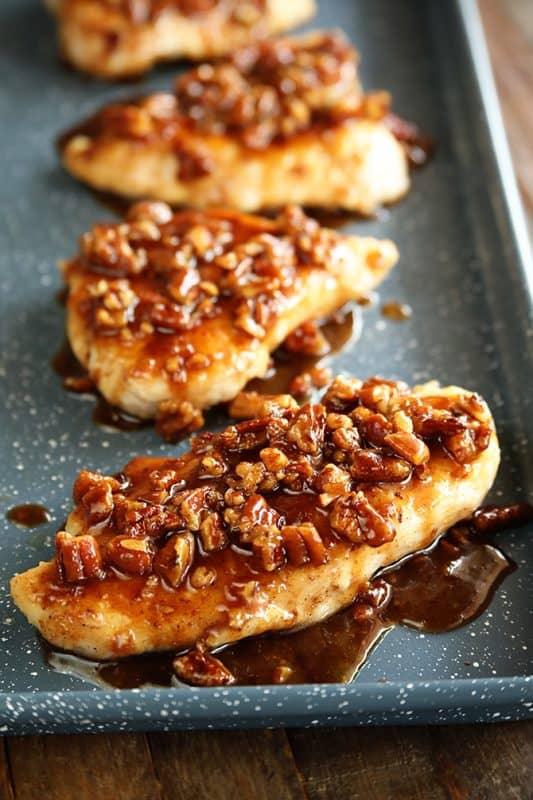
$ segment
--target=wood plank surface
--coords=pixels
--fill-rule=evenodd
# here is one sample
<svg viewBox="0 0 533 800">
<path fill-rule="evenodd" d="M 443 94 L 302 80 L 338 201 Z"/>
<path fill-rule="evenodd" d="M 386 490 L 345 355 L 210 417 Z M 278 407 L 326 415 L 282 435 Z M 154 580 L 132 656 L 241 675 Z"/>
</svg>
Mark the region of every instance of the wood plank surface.
<svg viewBox="0 0 533 800">
<path fill-rule="evenodd" d="M 533 800 L 533 722 L 482 726 L 308 730 L 287 731 L 199 732 L 149 735 L 135 734 L 3 738 L 0 753 L 0 800 L 176 800 L 331 800 L 499 800 Z M 533 0 L 479 0 L 520 189 L 533 226 Z"/>
</svg>

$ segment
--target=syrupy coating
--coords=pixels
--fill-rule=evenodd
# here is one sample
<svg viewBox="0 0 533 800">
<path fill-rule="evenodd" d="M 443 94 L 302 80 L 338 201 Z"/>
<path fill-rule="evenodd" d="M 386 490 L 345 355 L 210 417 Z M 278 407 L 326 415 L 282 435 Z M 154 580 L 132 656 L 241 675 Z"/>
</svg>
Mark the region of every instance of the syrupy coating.
<svg viewBox="0 0 533 800">
<path fill-rule="evenodd" d="M 60 138 L 60 148 L 76 136 L 88 137 L 94 146 L 116 138 L 147 143 L 163 142 L 180 154 L 180 180 L 192 180 L 212 172 L 207 139 L 211 137 L 230 136 L 252 150 L 261 150 L 311 132 L 319 133 L 352 119 L 391 120 L 391 127 L 401 141 L 413 134 L 414 126 L 400 125 L 401 119 L 389 115 L 390 96 L 384 91 L 364 96 L 357 75 L 357 54 L 341 32 L 323 32 L 299 38 L 278 38 L 258 41 L 215 64 L 206 63 L 186 72 L 177 79 L 174 93 L 157 93 L 127 102 L 108 105 L 92 117 Z M 207 138 L 203 147 L 202 136 Z"/>
<path fill-rule="evenodd" d="M 171 653 L 157 653 L 107 662 L 90 662 L 68 653 L 59 652 L 43 642 L 46 660 L 51 667 L 103 685 L 118 688 L 134 688 L 149 685 L 173 685 L 176 677 L 192 684 L 245 684 L 348 682 L 354 678 L 366 660 L 369 653 L 385 632 L 395 625 L 406 625 L 421 631 L 433 633 L 447 632 L 470 622 L 484 611 L 501 581 L 516 568 L 514 563 L 485 539 L 484 534 L 524 525 L 533 519 L 533 506 L 526 504 L 507 506 L 487 506 L 450 530 L 430 550 L 414 555 L 375 579 L 357 597 L 353 605 L 322 622 L 290 634 L 272 634 L 250 638 L 222 649 L 214 658 L 204 652 L 177 656 Z M 388 675 L 384 664 L 383 675 Z"/>
<path fill-rule="evenodd" d="M 59 532 L 56 542 L 59 579 L 66 585 L 112 578 L 117 573 L 132 576 L 153 575 L 156 582 L 175 589 L 188 579 L 195 588 L 215 582 L 218 574 L 246 585 L 261 575 L 270 575 L 285 565 L 326 564 L 331 552 L 365 544 L 377 548 L 395 538 L 396 497 L 407 491 L 409 482 L 431 481 L 430 458 L 450 458 L 459 479 L 468 473 L 470 463 L 489 445 L 492 429 L 485 405 L 473 394 L 421 396 L 411 392 L 405 384 L 374 378 L 364 382 L 336 377 L 319 403 L 298 406 L 290 395 L 271 397 L 243 396 L 241 410 L 248 399 L 256 418 L 226 428 L 221 434 L 205 433 L 191 440 L 191 453 L 165 462 L 136 459 L 120 476 L 110 477 L 83 471 L 74 485 L 74 526 L 82 535 Z"/>
<path fill-rule="evenodd" d="M 227 211 L 190 211 L 174 213 L 164 203 L 141 203 L 132 207 L 125 222 L 97 225 L 82 237 L 80 255 L 64 265 L 64 276 L 71 289 L 68 304 L 69 313 L 79 320 L 91 345 L 115 345 L 128 356 L 135 351 L 137 367 L 146 375 L 165 376 L 179 400 L 170 399 L 160 405 L 161 433 L 172 440 L 176 431 L 192 431 L 202 424 L 200 412 L 181 398 L 183 387 L 228 355 L 220 330 L 229 330 L 236 353 L 253 347 L 267 338 L 284 314 L 294 306 L 296 296 L 316 270 L 323 272 L 326 280 L 334 283 L 353 255 L 348 237 L 323 227 L 296 207 L 289 207 L 274 220 Z M 367 254 L 368 268 L 379 270 L 383 262 L 379 250 Z"/>
</svg>

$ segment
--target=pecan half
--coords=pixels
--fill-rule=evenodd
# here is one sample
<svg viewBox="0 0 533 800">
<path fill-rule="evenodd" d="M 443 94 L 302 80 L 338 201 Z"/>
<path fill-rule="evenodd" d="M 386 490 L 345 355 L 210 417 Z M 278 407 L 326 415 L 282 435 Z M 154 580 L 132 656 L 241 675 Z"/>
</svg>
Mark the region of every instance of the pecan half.
<svg viewBox="0 0 533 800">
<path fill-rule="evenodd" d="M 101 553 L 97 540 L 92 535 L 73 536 L 65 531 L 59 531 L 56 535 L 55 541 L 56 551 L 56 563 L 60 579 L 69 583 L 81 582 L 91 579 L 102 579 L 105 574 L 103 569 Z"/>
<path fill-rule="evenodd" d="M 235 683 L 235 678 L 228 668 L 219 660 L 212 655 L 197 649 L 178 657 L 173 660 L 173 669 L 178 678 L 184 682 L 196 686 L 213 686 L 230 685 Z"/>
<path fill-rule="evenodd" d="M 173 534 L 155 555 L 153 564 L 154 572 L 161 576 L 170 587 L 176 588 L 181 584 L 185 577 L 194 560 L 195 546 L 194 536 L 190 533 Z"/>
</svg>

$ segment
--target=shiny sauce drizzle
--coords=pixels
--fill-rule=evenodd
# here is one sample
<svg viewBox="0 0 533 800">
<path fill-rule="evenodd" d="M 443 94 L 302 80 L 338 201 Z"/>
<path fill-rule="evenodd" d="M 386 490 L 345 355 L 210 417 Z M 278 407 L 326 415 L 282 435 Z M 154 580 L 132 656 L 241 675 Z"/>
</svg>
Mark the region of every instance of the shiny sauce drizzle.
<svg viewBox="0 0 533 800">
<path fill-rule="evenodd" d="M 11 508 L 6 512 L 6 516 L 9 521 L 23 527 L 33 528 L 45 524 L 50 521 L 51 517 L 50 512 L 43 506 L 39 504 L 28 503 L 18 505 Z"/>
<path fill-rule="evenodd" d="M 66 339 L 51 361 L 51 366 L 58 376 L 62 378 L 64 388 L 68 391 L 77 394 L 97 398 L 92 415 L 92 420 L 98 425 L 112 431 L 128 431 L 141 429 L 151 425 L 151 421 L 139 419 L 109 404 L 97 390 L 93 382 L 82 365 L 78 361 L 71 348 L 69 343 Z"/>
<path fill-rule="evenodd" d="M 471 519 L 452 528 L 431 549 L 416 554 L 384 571 L 370 583 L 366 591 L 356 598 L 353 605 L 322 622 L 292 633 L 274 633 L 245 640 L 218 650 L 217 656 L 234 675 L 238 685 L 250 685 L 280 683 L 349 682 L 356 676 L 373 648 L 385 633 L 398 624 L 429 633 L 449 632 L 472 621 L 486 609 L 501 581 L 517 567 L 496 547 L 484 540 L 484 535 L 533 521 L 533 506 L 526 503 L 509 506 L 488 506 L 475 513 Z M 149 685 L 166 686 L 177 684 L 172 668 L 173 653 L 153 654 L 109 662 L 93 662 L 68 653 L 58 652 L 43 641 L 46 662 L 55 670 L 75 675 L 105 687 L 132 688 Z"/>
</svg>

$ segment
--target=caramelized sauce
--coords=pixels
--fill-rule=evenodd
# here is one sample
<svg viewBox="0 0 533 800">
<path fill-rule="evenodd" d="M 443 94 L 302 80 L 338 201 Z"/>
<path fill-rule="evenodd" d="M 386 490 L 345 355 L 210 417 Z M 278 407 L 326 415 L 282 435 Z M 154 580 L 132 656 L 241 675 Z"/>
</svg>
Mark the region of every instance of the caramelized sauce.
<svg viewBox="0 0 533 800">
<path fill-rule="evenodd" d="M 412 316 L 412 308 L 407 304 L 394 301 L 384 303 L 381 309 L 382 315 L 391 320 L 399 322 L 409 320 Z"/>
<path fill-rule="evenodd" d="M 141 429 L 151 425 L 152 421 L 139 419 L 109 404 L 102 395 L 98 392 L 83 366 L 79 363 L 70 346 L 69 341 L 65 340 L 51 362 L 52 369 L 63 379 L 63 387 L 72 393 L 94 396 L 96 401 L 92 415 L 92 419 L 96 424 L 109 430 L 131 431 Z"/>
<path fill-rule="evenodd" d="M 69 293 L 69 286 L 64 286 L 56 292 L 55 297 L 56 302 L 61 306 L 65 308 Z"/>
<path fill-rule="evenodd" d="M 50 512 L 44 506 L 37 504 L 28 503 L 15 506 L 11 508 L 5 513 L 8 520 L 20 526 L 32 528 L 49 522 L 51 518 Z"/>
<path fill-rule="evenodd" d="M 246 387 L 245 391 L 254 391 L 264 394 L 282 394 L 288 391 L 292 380 L 303 372 L 307 372 L 314 367 L 325 365 L 325 356 L 309 356 L 290 352 L 281 346 L 273 354 L 271 367 L 267 374 L 262 378 L 252 380 Z M 356 341 L 360 336 L 362 324 L 361 315 L 357 308 L 345 308 L 335 314 L 321 325 L 321 329 L 329 344 L 328 356 L 340 351 L 350 342 Z"/>
<path fill-rule="evenodd" d="M 521 504 L 513 506 L 488 507 L 477 512 L 469 522 L 455 526 L 430 549 L 412 556 L 384 571 L 373 581 L 365 595 L 356 599 L 354 605 L 311 627 L 290 633 L 276 633 L 249 639 L 220 649 L 216 655 L 232 672 L 240 685 L 321 682 L 349 682 L 357 675 L 372 649 L 385 634 L 396 625 L 405 625 L 420 631 L 435 633 L 453 630 L 472 621 L 485 610 L 502 580 L 517 567 L 496 547 L 480 539 L 480 532 L 520 526 L 533 520 L 533 505 Z M 131 688 L 149 685 L 166 686 L 176 684 L 172 668 L 173 653 L 153 654 L 109 662 L 93 662 L 68 653 L 55 651 L 43 641 L 46 662 L 57 671 L 73 674 L 104 687 Z M 374 609 L 368 599 L 382 596 L 381 605 Z"/>
<path fill-rule="evenodd" d="M 92 415 L 92 420 L 98 425 L 112 431 L 127 431 L 138 430 L 149 427 L 153 424 L 152 420 L 144 420 L 129 414 L 122 410 L 108 403 L 103 396 L 98 393 L 96 395 L 96 403 Z"/>
</svg>

